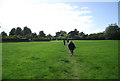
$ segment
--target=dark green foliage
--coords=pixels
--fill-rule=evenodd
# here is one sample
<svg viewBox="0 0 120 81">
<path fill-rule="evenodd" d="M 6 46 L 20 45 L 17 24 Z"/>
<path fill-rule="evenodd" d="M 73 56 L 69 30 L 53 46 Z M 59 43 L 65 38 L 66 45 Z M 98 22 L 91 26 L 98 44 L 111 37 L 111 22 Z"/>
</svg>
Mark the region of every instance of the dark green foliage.
<svg viewBox="0 0 120 81">
<path fill-rule="evenodd" d="M 26 38 L 32 40 L 33 38 L 33 36 L 31 32 L 30 34 L 26 34 L 25 37 Z"/>
<path fill-rule="evenodd" d="M 105 39 L 105 37 L 104 33 L 97 33 L 98 37 L 98 39 Z"/>
<path fill-rule="evenodd" d="M 60 32 L 56 32 L 56 35 L 54 36 L 59 37 L 66 37 L 67 36 L 67 32 L 66 31 L 62 31 L 62 29 Z"/>
<path fill-rule="evenodd" d="M 79 35 L 80 35 L 80 39 L 85 39 L 86 37 L 85 33 L 84 32 L 80 32 Z"/>
<path fill-rule="evenodd" d="M 91 34 L 86 38 L 91 39 L 98 39 L 98 35 L 96 34 Z"/>
<path fill-rule="evenodd" d="M 79 37 L 82 39 L 87 39 L 88 35 L 89 34 L 86 34 Z"/>
<path fill-rule="evenodd" d="M 23 34 L 22 29 L 20 27 L 16 27 L 18 28 L 15 30 L 15 35 L 22 36 Z"/>
<path fill-rule="evenodd" d="M 7 36 L 7 32 L 6 34 L 3 30 L 3 32 L 1 32 L 1 35 L 3 38 Z"/>
<path fill-rule="evenodd" d="M 16 29 L 15 28 L 11 29 L 11 31 L 9 32 L 9 36 L 14 35 L 15 35 L 15 33 Z"/>
<path fill-rule="evenodd" d="M 25 39 L 14 38 L 10 39 L 12 38 L 5 38 L 7 39 L 2 39 L 2 42 L 29 42 L 31 40 Z"/>
<path fill-rule="evenodd" d="M 84 32 L 80 32 L 79 34 L 80 36 L 85 35 Z"/>
<path fill-rule="evenodd" d="M 48 34 L 47 37 L 52 37 L 52 35 L 50 34 Z"/>
<path fill-rule="evenodd" d="M 104 33 L 102 32 L 100 33 L 94 33 L 87 36 L 87 39 L 97 39 L 95 40 L 100 39 L 102 39 L 100 40 L 105 39 Z"/>
<path fill-rule="evenodd" d="M 36 33 L 32 33 L 31 29 L 26 26 L 23 28 L 23 30 L 19 27 L 15 28 L 17 29 L 13 28 L 9 33 L 9 36 L 15 35 L 21 38 L 22 39 L 27 39 L 34 40 L 32 39 L 43 40 L 47 40 L 45 39 L 49 40 L 53 39 L 51 40 L 58 40 L 71 39 L 82 40 L 80 39 L 85 40 L 85 39 L 90 40 L 97 40 L 112 39 L 120 39 L 120 29 L 117 24 L 112 24 L 108 26 L 105 31 L 97 33 L 93 33 L 89 35 L 84 33 L 85 32 L 82 32 L 78 33 L 80 32 L 76 29 L 75 28 L 72 32 L 71 30 L 68 34 L 66 31 L 62 31 L 62 30 L 58 32 L 57 31 L 55 36 L 53 36 L 50 34 L 47 35 L 43 32 L 45 31 L 40 31 L 38 35 Z M 4 37 L 6 36 L 5 34 Z"/>
<path fill-rule="evenodd" d="M 17 37 L 15 38 L 16 40 L 18 36 L 20 38 L 29 38 L 27 39 L 32 38 L 32 34 L 31 29 L 26 26 L 26 28 L 25 26 L 23 30 L 19 27 L 15 28 L 17 29 L 13 28 L 9 33 L 9 36 L 11 36 L 7 38 L 12 38 Z M 15 35 L 16 35 L 16 36 L 15 37 Z"/>
<path fill-rule="evenodd" d="M 46 37 L 51 40 L 52 40 L 53 36 L 50 34 L 49 33 Z"/>
<path fill-rule="evenodd" d="M 25 26 L 23 30 L 23 35 L 25 36 L 32 33 L 31 29 L 26 26 Z"/>
<path fill-rule="evenodd" d="M 105 38 L 108 39 L 120 39 L 120 27 L 119 29 L 118 25 L 114 24 L 112 24 L 108 26 L 105 31 Z"/>
<path fill-rule="evenodd" d="M 37 34 L 36 33 L 32 33 L 33 38 L 38 38 Z"/>
<path fill-rule="evenodd" d="M 21 39 L 21 37 L 16 35 L 10 35 L 12 36 L 7 36 L 3 39 Z"/>
<path fill-rule="evenodd" d="M 56 32 L 56 33 L 55 37 L 59 37 L 60 36 L 60 32 Z"/>
<path fill-rule="evenodd" d="M 68 37 L 68 35 L 66 31 L 62 31 L 62 29 L 60 32 L 56 32 L 55 38 L 58 39 L 67 39 Z"/>
<path fill-rule="evenodd" d="M 79 36 L 79 31 L 76 29 L 73 30 L 75 31 L 71 31 L 68 33 L 69 37 L 75 39 L 75 38 L 79 38 L 78 34 Z"/>
<path fill-rule="evenodd" d="M 40 31 L 38 37 L 41 39 L 46 37 L 46 33 L 45 35 L 44 31 Z"/>
</svg>

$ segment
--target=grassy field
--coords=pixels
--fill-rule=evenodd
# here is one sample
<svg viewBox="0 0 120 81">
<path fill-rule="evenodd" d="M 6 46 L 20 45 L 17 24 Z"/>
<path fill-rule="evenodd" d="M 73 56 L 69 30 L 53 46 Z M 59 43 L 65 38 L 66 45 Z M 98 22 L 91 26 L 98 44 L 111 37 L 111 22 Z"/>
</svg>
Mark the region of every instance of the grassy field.
<svg viewBox="0 0 120 81">
<path fill-rule="evenodd" d="M 2 51 L 3 59 L 3 66 L 2 70 L 3 74 L 2 78 L 5 79 L 117 79 L 118 77 L 118 41 L 116 40 L 79 40 L 73 41 L 75 44 L 77 48 L 75 49 L 75 53 L 73 57 L 70 57 L 68 47 L 63 45 L 63 41 L 40 42 L 27 42 L 9 43 L 3 43 L 2 47 L 3 53 Z"/>
</svg>

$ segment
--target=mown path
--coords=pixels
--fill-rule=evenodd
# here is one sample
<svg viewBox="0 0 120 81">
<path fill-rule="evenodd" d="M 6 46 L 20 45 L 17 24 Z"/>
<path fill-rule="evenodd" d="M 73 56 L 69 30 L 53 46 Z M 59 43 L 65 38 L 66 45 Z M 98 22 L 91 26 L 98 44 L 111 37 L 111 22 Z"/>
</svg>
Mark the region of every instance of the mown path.
<svg viewBox="0 0 120 81">
<path fill-rule="evenodd" d="M 67 78 L 72 79 L 80 79 L 80 66 L 79 68 L 80 63 L 77 62 L 76 58 L 76 54 L 71 57 L 70 54 L 69 50 L 68 49 L 67 45 L 62 47 L 64 48 L 64 51 L 61 57 L 62 60 L 60 60 L 64 62 L 63 68 L 64 67 L 67 69 L 63 71 L 66 73 L 64 73 L 65 75 L 63 76 L 70 76 L 66 78 L 69 79 Z M 79 64 L 79 65 L 78 66 L 78 64 Z"/>
</svg>

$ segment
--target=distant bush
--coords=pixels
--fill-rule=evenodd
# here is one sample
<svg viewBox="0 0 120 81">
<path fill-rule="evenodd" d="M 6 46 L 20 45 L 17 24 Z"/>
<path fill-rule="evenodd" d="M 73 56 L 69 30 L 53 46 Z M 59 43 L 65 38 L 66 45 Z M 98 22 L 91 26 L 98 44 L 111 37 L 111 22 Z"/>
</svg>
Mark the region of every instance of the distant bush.
<svg viewBox="0 0 120 81">
<path fill-rule="evenodd" d="M 21 37 L 16 35 L 10 35 L 12 36 L 6 36 L 2 38 L 4 39 L 21 39 Z"/>
<path fill-rule="evenodd" d="M 31 41 L 50 41 L 52 40 L 45 38 L 47 39 L 43 38 L 45 39 L 34 39 Z"/>
<path fill-rule="evenodd" d="M 2 42 L 29 42 L 29 39 L 10 39 L 6 38 L 8 39 L 2 39 Z"/>
</svg>

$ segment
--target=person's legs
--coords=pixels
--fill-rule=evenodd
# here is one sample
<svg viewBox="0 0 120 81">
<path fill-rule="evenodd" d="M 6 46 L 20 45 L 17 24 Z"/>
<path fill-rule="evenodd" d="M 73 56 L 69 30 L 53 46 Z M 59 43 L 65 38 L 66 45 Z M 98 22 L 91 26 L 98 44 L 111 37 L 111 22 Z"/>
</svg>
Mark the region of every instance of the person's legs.
<svg viewBox="0 0 120 81">
<path fill-rule="evenodd" d="M 70 53 L 72 57 L 73 55 L 73 50 L 70 50 Z"/>
</svg>

